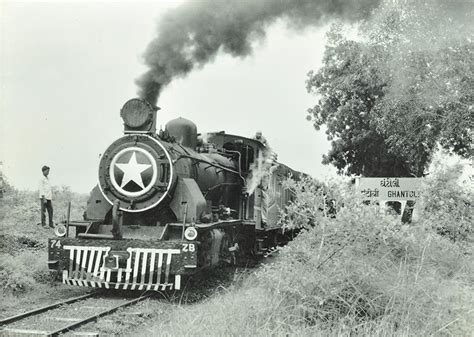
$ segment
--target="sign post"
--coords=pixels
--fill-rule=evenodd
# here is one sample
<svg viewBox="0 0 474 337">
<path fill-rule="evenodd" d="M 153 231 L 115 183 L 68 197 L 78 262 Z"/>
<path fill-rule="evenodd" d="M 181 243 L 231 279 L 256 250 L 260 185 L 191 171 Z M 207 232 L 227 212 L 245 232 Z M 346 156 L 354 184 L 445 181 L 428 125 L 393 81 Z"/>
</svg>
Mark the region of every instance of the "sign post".
<svg viewBox="0 0 474 337">
<path fill-rule="evenodd" d="M 422 181 L 422 178 L 386 177 L 358 177 L 356 180 L 356 188 L 358 192 L 364 200 L 377 201 L 384 204 L 389 201 L 401 202 L 401 214 L 403 215 L 407 201 L 410 200 L 417 201 L 420 197 L 420 193 Z"/>
<path fill-rule="evenodd" d="M 415 200 L 419 199 L 422 178 L 410 178 L 388 177 L 382 177 L 378 178 L 370 177 L 358 177 L 356 180 L 356 186 L 362 197 L 366 200 L 398 201 Z"/>
</svg>

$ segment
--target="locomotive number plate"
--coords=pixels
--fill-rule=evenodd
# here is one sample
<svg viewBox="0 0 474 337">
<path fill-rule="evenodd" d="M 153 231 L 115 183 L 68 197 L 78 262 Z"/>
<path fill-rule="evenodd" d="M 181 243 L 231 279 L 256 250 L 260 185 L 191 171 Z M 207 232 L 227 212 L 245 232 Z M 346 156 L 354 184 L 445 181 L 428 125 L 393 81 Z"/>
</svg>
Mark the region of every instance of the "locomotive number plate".
<svg viewBox="0 0 474 337">
<path fill-rule="evenodd" d="M 185 252 L 195 252 L 195 244 L 190 244 L 184 243 L 186 244 L 182 244 L 182 251 Z"/>
<path fill-rule="evenodd" d="M 50 241 L 50 248 L 61 248 L 61 242 L 60 240 L 52 239 Z"/>
</svg>

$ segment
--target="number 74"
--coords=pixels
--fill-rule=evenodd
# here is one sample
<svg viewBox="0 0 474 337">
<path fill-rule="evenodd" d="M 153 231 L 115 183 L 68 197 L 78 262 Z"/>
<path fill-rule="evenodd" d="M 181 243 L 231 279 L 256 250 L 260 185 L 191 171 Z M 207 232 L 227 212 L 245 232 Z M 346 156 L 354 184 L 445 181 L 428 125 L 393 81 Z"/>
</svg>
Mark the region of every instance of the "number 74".
<svg viewBox="0 0 474 337">
<path fill-rule="evenodd" d="M 53 247 L 61 248 L 61 241 L 59 240 L 51 240 L 51 243 L 50 248 L 55 248 Z"/>
</svg>

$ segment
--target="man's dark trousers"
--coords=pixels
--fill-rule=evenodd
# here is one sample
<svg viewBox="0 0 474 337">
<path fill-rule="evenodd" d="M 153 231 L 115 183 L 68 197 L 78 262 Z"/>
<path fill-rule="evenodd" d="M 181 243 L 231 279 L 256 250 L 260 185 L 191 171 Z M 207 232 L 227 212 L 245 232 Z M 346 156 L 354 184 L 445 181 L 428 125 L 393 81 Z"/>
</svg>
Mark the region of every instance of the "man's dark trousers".
<svg viewBox="0 0 474 337">
<path fill-rule="evenodd" d="M 40 199 L 41 207 L 41 223 L 44 227 L 45 226 L 46 214 L 46 208 L 48 212 L 49 221 L 49 225 L 52 226 L 53 226 L 53 209 L 51 200 L 47 200 L 44 203 L 42 199 Z"/>
</svg>

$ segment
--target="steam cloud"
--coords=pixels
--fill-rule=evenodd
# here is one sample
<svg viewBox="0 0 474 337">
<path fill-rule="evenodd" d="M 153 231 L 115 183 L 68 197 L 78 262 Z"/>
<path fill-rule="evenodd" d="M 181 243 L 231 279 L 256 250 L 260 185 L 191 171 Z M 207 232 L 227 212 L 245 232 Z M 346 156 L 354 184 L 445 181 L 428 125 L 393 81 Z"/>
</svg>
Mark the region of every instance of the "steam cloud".
<svg viewBox="0 0 474 337">
<path fill-rule="evenodd" d="M 270 177 L 273 172 L 277 167 L 277 165 L 273 158 L 274 153 L 268 146 L 265 151 L 260 151 L 256 161 L 250 165 L 250 173 L 246 180 L 246 189 L 248 194 L 251 195 L 255 192 L 256 188 L 263 182 L 266 177 Z"/>
<path fill-rule="evenodd" d="M 144 62 L 150 69 L 136 80 L 139 90 L 140 97 L 155 105 L 162 90 L 167 85 L 175 78 L 185 76 L 194 69 L 213 61 L 218 52 L 222 51 L 236 57 L 244 57 L 252 53 L 252 42 L 265 38 L 265 29 L 277 19 L 284 19 L 294 27 L 303 27 L 323 24 L 331 19 L 340 19 L 348 21 L 357 21 L 367 16 L 382 0 L 214 0 L 199 0 L 186 3 L 164 15 L 159 22 L 157 36 L 149 45 L 144 55 Z"/>
</svg>

